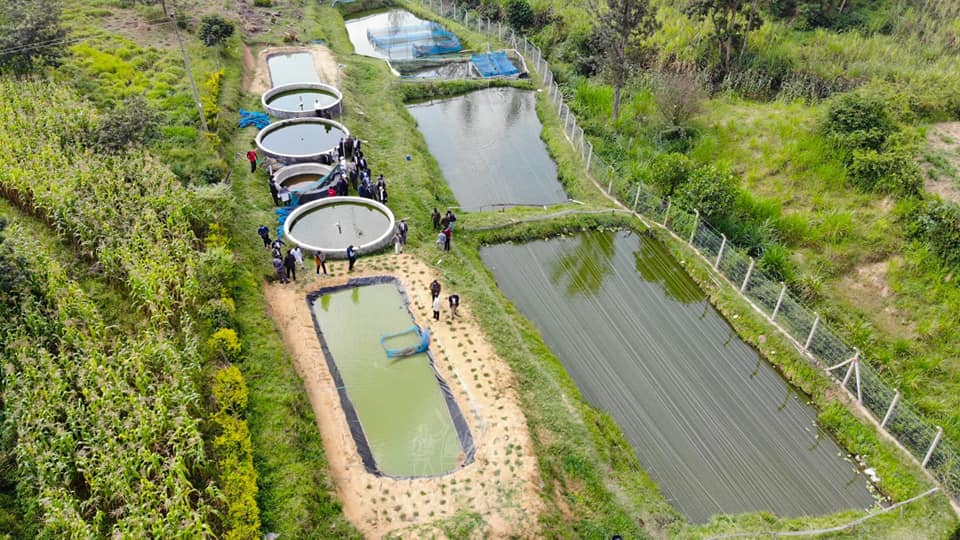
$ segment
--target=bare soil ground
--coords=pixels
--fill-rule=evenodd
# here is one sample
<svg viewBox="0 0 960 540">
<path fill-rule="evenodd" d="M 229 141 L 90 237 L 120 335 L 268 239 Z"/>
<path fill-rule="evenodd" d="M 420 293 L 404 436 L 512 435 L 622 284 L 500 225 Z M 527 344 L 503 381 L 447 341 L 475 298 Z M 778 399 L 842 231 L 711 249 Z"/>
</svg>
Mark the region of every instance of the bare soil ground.
<svg viewBox="0 0 960 540">
<path fill-rule="evenodd" d="M 896 307 L 896 295 L 887 282 L 887 276 L 891 264 L 899 264 L 899 257 L 888 260 L 861 265 L 843 277 L 837 289 L 841 295 L 870 315 L 870 320 L 886 333 L 908 339 L 916 336 L 916 328 L 907 315 Z"/>
<path fill-rule="evenodd" d="M 303 45 L 301 46 L 269 47 L 262 49 L 255 57 L 248 47 L 244 45 L 244 71 L 243 90 L 248 93 L 261 95 L 273 87 L 270 77 L 267 59 L 270 55 L 281 53 L 311 52 L 313 56 L 314 65 L 318 75 L 323 82 L 336 86 L 337 82 L 337 60 L 330 49 L 322 45 Z"/>
<path fill-rule="evenodd" d="M 960 122 L 950 122 L 933 125 L 927 134 L 927 149 L 945 161 L 948 167 L 955 171 L 960 171 Z M 927 174 L 925 182 L 925 188 L 928 192 L 936 194 L 945 200 L 960 203 L 960 180 L 945 174 L 939 174 L 930 163 L 922 162 L 921 166 Z"/>
<path fill-rule="evenodd" d="M 444 295 L 453 292 L 431 268 L 410 254 L 361 257 L 353 274 L 347 274 L 345 261 L 327 262 L 331 277 L 316 276 L 309 265 L 298 282 L 285 285 L 267 284 L 263 287 L 271 315 L 280 330 L 308 394 L 321 431 L 330 467 L 346 515 L 366 536 L 379 538 L 389 534 L 409 538 L 444 537 L 439 521 L 464 512 L 480 513 L 485 523 L 473 536 L 533 538 L 537 536 L 537 516 L 541 509 L 540 478 L 525 418 L 519 406 L 515 380 L 507 364 L 495 354 L 469 310 L 469 298 L 464 298 L 456 321 L 444 310 L 441 323 L 432 324 L 431 350 L 441 376 L 448 382 L 471 429 L 476 448 L 476 461 L 447 475 L 434 478 L 406 479 L 379 478 L 365 471 L 344 416 L 335 386 L 325 363 L 305 296 L 322 287 L 344 284 L 350 276 L 387 275 L 398 277 L 407 291 L 416 321 L 420 326 L 431 320 L 429 284 L 436 277 L 444 286 Z"/>
</svg>

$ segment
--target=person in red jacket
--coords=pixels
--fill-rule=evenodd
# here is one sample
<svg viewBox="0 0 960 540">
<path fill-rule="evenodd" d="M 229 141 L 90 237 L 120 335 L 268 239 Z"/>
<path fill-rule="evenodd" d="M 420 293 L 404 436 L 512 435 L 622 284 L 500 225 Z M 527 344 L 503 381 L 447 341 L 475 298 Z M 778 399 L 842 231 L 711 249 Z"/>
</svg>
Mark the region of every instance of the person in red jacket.
<svg viewBox="0 0 960 540">
<path fill-rule="evenodd" d="M 255 149 L 250 149 L 246 154 L 247 158 L 250 163 L 251 167 L 251 173 L 255 173 L 257 165 L 257 153 Z"/>
</svg>

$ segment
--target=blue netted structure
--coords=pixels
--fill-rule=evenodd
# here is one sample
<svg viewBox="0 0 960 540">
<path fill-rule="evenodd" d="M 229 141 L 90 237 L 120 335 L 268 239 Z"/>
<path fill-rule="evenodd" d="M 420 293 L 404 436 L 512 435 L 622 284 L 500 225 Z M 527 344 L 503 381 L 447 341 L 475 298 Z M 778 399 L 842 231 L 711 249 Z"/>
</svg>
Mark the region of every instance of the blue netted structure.
<svg viewBox="0 0 960 540">
<path fill-rule="evenodd" d="M 389 51 L 397 49 L 407 50 L 415 57 L 431 56 L 461 51 L 462 46 L 456 35 L 444 28 L 436 22 L 425 22 L 420 24 L 401 26 L 392 26 L 368 31 L 367 36 L 369 40 L 375 47 Z"/>
<path fill-rule="evenodd" d="M 497 51 L 471 55 L 471 62 L 482 78 L 500 77 L 509 77 L 518 75 L 520 71 L 507 56 L 505 51 Z"/>
<path fill-rule="evenodd" d="M 240 109 L 240 119 L 238 125 L 241 128 L 251 126 L 257 127 L 258 129 L 262 129 L 271 123 L 270 118 L 265 113 L 252 111 L 247 111 L 243 109 Z"/>
<path fill-rule="evenodd" d="M 386 353 L 387 357 L 393 358 L 404 357 L 425 352 L 429 348 L 430 332 L 429 328 L 421 329 L 419 326 L 415 325 L 407 329 L 394 333 L 383 335 L 380 340 L 383 347 Z M 391 348 L 387 346 L 386 342 L 391 339 L 407 335 L 410 334 L 415 334 L 419 340 L 415 343 L 404 347 L 396 348 Z"/>
<path fill-rule="evenodd" d="M 334 168 L 330 170 L 327 174 L 317 180 L 301 183 L 288 187 L 291 194 L 300 196 L 303 203 L 323 197 L 304 198 L 303 195 L 320 190 L 324 190 L 334 185 L 343 174 L 343 170 L 338 163 Z"/>
</svg>

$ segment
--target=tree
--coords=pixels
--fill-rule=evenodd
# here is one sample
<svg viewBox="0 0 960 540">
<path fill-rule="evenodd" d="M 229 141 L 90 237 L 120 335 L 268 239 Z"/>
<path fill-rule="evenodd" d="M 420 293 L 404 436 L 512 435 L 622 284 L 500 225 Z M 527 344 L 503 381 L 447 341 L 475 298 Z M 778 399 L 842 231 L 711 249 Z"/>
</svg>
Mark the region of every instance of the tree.
<svg viewBox="0 0 960 540">
<path fill-rule="evenodd" d="M 620 106 L 622 88 L 628 74 L 634 69 L 639 51 L 638 42 L 639 38 L 652 32 L 656 24 L 650 11 L 649 0 L 607 0 L 607 9 L 599 17 L 598 29 L 605 54 L 603 58 L 604 66 L 612 78 L 614 93 L 612 116 L 614 120 L 618 119 Z"/>
<path fill-rule="evenodd" d="M 62 5 L 59 0 L 6 0 L 4 9 L 0 14 L 0 52 L 0 69 L 6 69 L 20 75 L 30 72 L 37 66 L 50 65 L 57 65 L 64 54 L 67 31 L 61 24 Z"/>
<path fill-rule="evenodd" d="M 235 29 L 234 25 L 230 22 L 217 15 L 207 15 L 201 20 L 201 24 L 198 35 L 199 38 L 205 45 L 210 47 L 224 44 L 228 38 L 234 34 Z"/>
<path fill-rule="evenodd" d="M 653 98 L 658 110 L 667 122 L 669 128 L 683 128 L 701 109 L 701 104 L 706 96 L 704 91 L 699 82 L 693 76 L 679 73 L 660 73 L 655 83 Z"/>
<path fill-rule="evenodd" d="M 759 27 L 762 22 L 758 8 L 759 0 L 692 0 L 687 9 L 688 14 L 701 19 L 710 19 L 714 27 L 714 37 L 718 49 L 720 64 L 720 77 L 725 76 L 730 73 L 734 60 L 734 51 L 739 50 L 737 60 L 741 59 L 748 43 L 750 30 Z"/>
<path fill-rule="evenodd" d="M 510 25 L 519 30 L 529 27 L 533 22 L 534 18 L 533 11 L 528 0 L 506 0 L 505 7 L 506 15 Z"/>
<path fill-rule="evenodd" d="M 97 149 L 109 152 L 118 152 L 128 147 L 149 144 L 157 138 L 159 134 L 160 115 L 150 105 L 142 95 L 132 95 L 105 113 L 96 128 L 91 143 L 96 145 Z"/>
<path fill-rule="evenodd" d="M 694 168 L 691 160 L 685 155 L 678 153 L 663 153 L 653 159 L 650 165 L 650 176 L 649 183 L 663 196 L 673 196 L 678 189 L 687 182 Z"/>
<path fill-rule="evenodd" d="M 698 209 L 702 216 L 709 220 L 723 216 L 731 209 L 736 199 L 739 181 L 735 174 L 728 170 L 720 169 L 713 165 L 707 165 L 697 168 L 692 172 L 688 181 L 680 189 L 680 196 L 685 207 Z"/>
</svg>

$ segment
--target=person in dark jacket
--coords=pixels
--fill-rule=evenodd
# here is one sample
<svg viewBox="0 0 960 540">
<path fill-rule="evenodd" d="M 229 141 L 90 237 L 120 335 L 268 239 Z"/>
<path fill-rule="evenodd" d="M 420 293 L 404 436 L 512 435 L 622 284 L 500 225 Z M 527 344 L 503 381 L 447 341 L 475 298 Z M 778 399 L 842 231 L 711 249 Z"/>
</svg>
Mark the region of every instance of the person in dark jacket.
<svg viewBox="0 0 960 540">
<path fill-rule="evenodd" d="M 352 272 L 358 255 L 356 248 L 352 245 L 348 245 L 346 252 L 349 264 L 348 271 Z"/>
<path fill-rule="evenodd" d="M 271 247 L 271 240 L 269 234 L 269 229 L 264 225 L 260 225 L 258 229 L 258 234 L 262 239 L 265 247 Z"/>
<path fill-rule="evenodd" d="M 433 227 L 436 231 L 440 229 L 441 221 L 441 215 L 437 208 L 434 208 L 431 218 L 432 218 Z"/>
<path fill-rule="evenodd" d="M 286 277 L 296 282 L 296 258 L 290 249 L 287 253 L 283 260 L 284 267 L 286 271 Z"/>
<path fill-rule="evenodd" d="M 430 288 L 431 298 L 436 298 L 440 295 L 441 289 L 441 285 L 438 280 L 434 279 L 430 284 Z"/>
</svg>

